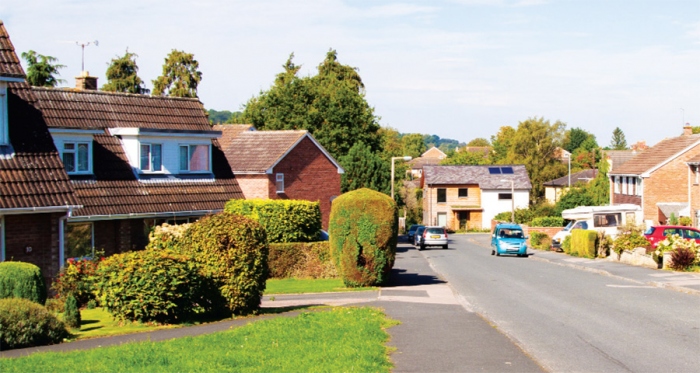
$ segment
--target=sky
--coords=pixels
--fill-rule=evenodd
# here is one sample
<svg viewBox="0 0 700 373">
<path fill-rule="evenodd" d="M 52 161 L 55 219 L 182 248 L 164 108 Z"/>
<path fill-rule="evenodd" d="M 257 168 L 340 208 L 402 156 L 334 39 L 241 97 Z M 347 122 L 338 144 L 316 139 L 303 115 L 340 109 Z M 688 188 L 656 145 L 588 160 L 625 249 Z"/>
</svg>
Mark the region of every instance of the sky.
<svg viewBox="0 0 700 373">
<path fill-rule="evenodd" d="M 594 134 L 600 146 L 609 146 L 614 128 L 621 127 L 629 144 L 644 140 L 650 146 L 665 138 L 681 135 L 684 122 L 700 127 L 700 0 L 435 0 L 429 1 L 253 0 L 152 0 L 3 0 L 0 4 L 0 15 L 18 54 L 30 50 L 57 58 L 65 67 L 60 73 L 70 87 L 81 70 L 81 43 L 99 41 L 85 47 L 85 68 L 103 84 L 108 63 L 128 50 L 138 55 L 139 75 L 151 89 L 168 53 L 174 49 L 194 54 L 203 75 L 197 94 L 207 109 L 238 111 L 252 97 L 269 88 L 292 52 L 301 76 L 313 75 L 329 50 L 336 49 L 340 63 L 356 67 L 365 85 L 367 102 L 373 107 L 381 125 L 406 133 L 432 134 L 465 142 L 475 138 L 490 138 L 502 126 L 513 126 L 531 117 L 564 122 L 568 128 L 581 128 Z"/>
</svg>

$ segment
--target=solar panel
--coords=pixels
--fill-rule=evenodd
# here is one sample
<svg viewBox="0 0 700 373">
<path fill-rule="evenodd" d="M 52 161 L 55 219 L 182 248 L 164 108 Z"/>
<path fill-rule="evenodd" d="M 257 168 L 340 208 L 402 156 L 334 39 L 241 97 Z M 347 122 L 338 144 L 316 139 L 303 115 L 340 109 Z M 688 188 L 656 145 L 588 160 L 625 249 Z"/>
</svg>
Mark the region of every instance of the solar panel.
<svg viewBox="0 0 700 373">
<path fill-rule="evenodd" d="M 499 167 L 488 167 L 488 170 L 490 174 L 501 174 L 501 168 Z"/>
<path fill-rule="evenodd" d="M 513 174 L 514 172 L 512 167 L 501 167 L 501 173 L 504 174 Z"/>
</svg>

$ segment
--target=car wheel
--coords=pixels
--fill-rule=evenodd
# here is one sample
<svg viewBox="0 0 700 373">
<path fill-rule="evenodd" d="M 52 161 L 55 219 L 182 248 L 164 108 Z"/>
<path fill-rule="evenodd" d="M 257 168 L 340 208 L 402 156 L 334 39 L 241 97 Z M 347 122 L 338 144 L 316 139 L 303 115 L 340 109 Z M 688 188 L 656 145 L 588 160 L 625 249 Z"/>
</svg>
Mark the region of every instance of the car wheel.
<svg viewBox="0 0 700 373">
<path fill-rule="evenodd" d="M 420 250 L 424 250 L 425 249 L 425 245 L 420 245 Z"/>
<path fill-rule="evenodd" d="M 502 255 L 498 252 L 496 252 L 496 256 L 499 256 Z"/>
<path fill-rule="evenodd" d="M 492 249 L 491 254 L 491 255 L 495 255 L 495 250 Z"/>
<path fill-rule="evenodd" d="M 448 249 L 448 245 L 443 245 L 443 249 L 445 250 Z"/>
</svg>

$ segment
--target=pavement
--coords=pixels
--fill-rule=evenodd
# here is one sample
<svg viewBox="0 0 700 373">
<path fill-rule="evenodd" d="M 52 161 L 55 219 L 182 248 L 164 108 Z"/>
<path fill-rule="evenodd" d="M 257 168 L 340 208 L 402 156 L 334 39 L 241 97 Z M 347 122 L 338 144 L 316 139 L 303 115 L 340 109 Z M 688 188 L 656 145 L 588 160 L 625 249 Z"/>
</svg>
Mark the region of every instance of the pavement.
<svg viewBox="0 0 700 373">
<path fill-rule="evenodd" d="M 390 356 L 395 366 L 393 372 L 540 372 L 545 371 L 505 335 L 471 309 L 467 301 L 453 291 L 449 284 L 433 271 L 424 256 L 410 245 L 402 243 L 397 247 L 397 258 L 389 284 L 375 291 L 314 294 L 264 296 L 261 308 L 301 308 L 317 305 L 348 306 L 371 306 L 383 309 L 386 315 L 401 322 L 387 330 L 390 336 L 388 344 L 396 349 Z M 654 286 L 700 295 L 700 274 L 656 270 L 632 266 L 610 261 L 576 258 L 557 252 L 531 250 L 531 259 L 544 261 L 581 270 L 594 271 L 602 275 L 617 277 L 630 282 L 630 286 Z M 97 348 L 137 341 L 156 341 L 211 333 L 226 330 L 271 317 L 291 317 L 297 315 L 301 310 L 218 322 L 202 325 L 118 336 L 91 339 L 49 346 L 0 351 L 0 357 L 16 357 L 45 351 L 66 351 Z M 475 234 L 469 241 L 480 246 L 488 246 L 488 240 Z"/>
</svg>

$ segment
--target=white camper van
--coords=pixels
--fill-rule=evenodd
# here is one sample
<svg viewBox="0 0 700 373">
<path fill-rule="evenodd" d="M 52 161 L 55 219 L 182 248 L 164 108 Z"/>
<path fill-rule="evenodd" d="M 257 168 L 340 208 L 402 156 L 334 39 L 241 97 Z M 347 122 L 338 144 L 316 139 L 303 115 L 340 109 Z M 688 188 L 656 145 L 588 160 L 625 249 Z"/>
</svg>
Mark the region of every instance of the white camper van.
<svg viewBox="0 0 700 373">
<path fill-rule="evenodd" d="M 619 226 L 623 226 L 632 221 L 636 224 L 641 224 L 643 221 L 643 213 L 640 206 L 632 204 L 619 204 L 621 205 L 599 206 L 580 206 L 573 209 L 567 209 L 562 212 L 562 217 L 566 220 L 570 220 L 569 224 L 552 238 L 552 247 L 559 250 L 564 239 L 571 234 L 571 230 L 576 229 L 587 229 L 599 231 L 603 231 L 608 235 L 614 238 L 617 234 Z"/>
</svg>

